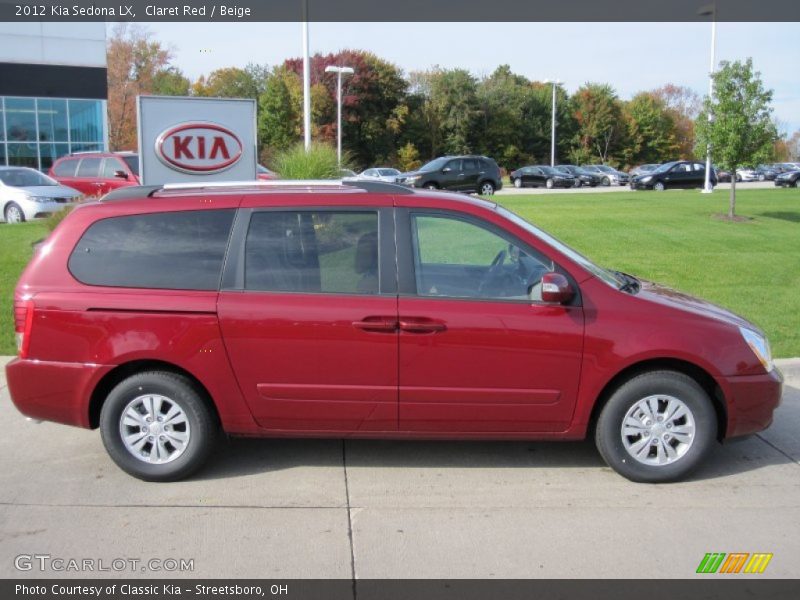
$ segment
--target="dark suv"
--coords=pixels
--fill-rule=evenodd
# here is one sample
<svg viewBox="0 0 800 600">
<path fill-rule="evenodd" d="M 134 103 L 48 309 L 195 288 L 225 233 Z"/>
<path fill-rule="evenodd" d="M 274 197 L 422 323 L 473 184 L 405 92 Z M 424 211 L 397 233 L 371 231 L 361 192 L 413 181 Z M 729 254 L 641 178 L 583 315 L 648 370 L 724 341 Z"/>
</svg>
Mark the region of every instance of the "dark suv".
<svg viewBox="0 0 800 600">
<path fill-rule="evenodd" d="M 407 185 L 418 188 L 451 190 L 486 195 L 491 195 L 497 190 L 502 189 L 502 182 L 500 170 L 497 164 L 493 159 L 482 156 L 446 156 L 434 159 L 416 171 L 405 173 L 398 177 L 398 182 Z"/>
</svg>

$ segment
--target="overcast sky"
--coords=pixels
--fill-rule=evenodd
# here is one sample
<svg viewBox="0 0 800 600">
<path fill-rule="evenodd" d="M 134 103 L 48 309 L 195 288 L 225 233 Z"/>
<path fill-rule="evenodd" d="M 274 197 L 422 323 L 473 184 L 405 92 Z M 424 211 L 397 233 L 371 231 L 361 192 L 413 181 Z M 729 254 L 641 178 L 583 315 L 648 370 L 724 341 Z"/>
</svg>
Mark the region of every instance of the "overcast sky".
<svg viewBox="0 0 800 600">
<path fill-rule="evenodd" d="M 513 71 L 532 79 L 559 78 L 571 93 L 586 81 L 609 82 L 625 100 L 638 91 L 656 88 L 666 83 L 689 86 L 702 94 L 707 93 L 710 52 L 710 23 L 310 23 L 310 53 L 331 53 L 344 48 L 369 50 L 407 72 L 436 66 L 465 68 L 478 76 L 491 73 L 499 64 L 509 64 Z M 220 67 L 244 65 L 251 61 L 271 66 L 301 55 L 301 23 L 153 23 L 144 25 L 175 52 L 175 63 L 192 79 Z M 717 60 L 732 60 L 752 57 L 767 87 L 773 89 L 775 114 L 785 131 L 800 129 L 800 49 L 796 23 L 718 23 L 717 28 Z"/>
</svg>

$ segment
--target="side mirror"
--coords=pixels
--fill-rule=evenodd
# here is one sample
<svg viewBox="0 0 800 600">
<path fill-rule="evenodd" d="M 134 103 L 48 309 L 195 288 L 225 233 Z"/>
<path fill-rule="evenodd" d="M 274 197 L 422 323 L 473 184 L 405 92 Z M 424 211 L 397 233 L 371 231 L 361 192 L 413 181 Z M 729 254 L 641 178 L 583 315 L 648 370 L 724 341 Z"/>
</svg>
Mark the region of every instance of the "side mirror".
<svg viewBox="0 0 800 600">
<path fill-rule="evenodd" d="M 554 304 L 566 304 L 571 301 L 575 293 L 567 278 L 560 273 L 554 272 L 549 272 L 542 275 L 541 296 L 542 302 Z"/>
<path fill-rule="evenodd" d="M 122 170 L 118 170 L 114 172 L 114 176 L 118 178 L 124 179 L 128 179 L 129 178 L 128 173 Z"/>
</svg>

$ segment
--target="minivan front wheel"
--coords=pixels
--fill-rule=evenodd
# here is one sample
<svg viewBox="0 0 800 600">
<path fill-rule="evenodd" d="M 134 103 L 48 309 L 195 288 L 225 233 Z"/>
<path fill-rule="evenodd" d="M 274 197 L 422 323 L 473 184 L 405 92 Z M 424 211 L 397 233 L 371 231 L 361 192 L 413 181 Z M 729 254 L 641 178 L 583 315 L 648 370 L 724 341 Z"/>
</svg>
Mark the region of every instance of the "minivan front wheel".
<svg viewBox="0 0 800 600">
<path fill-rule="evenodd" d="M 196 388 L 188 378 L 171 372 L 154 371 L 136 374 L 124 380 L 113 388 L 102 407 L 100 418 L 101 434 L 106 450 L 117 465 L 129 474 L 146 481 L 174 481 L 187 477 L 204 463 L 212 449 L 217 429 L 216 423 L 207 405 Z"/>
<path fill-rule="evenodd" d="M 603 408 L 598 419 L 595 434 L 597 448 L 607 464 L 620 474 L 633 481 L 655 483 L 672 481 L 683 478 L 698 465 L 709 451 L 717 433 L 717 424 L 715 411 L 707 394 L 693 379 L 682 373 L 670 371 L 651 371 L 632 378 L 617 388 Z"/>
<path fill-rule="evenodd" d="M 493 195 L 495 191 L 494 185 L 490 181 L 486 181 L 481 183 L 478 190 L 480 195 Z"/>
</svg>

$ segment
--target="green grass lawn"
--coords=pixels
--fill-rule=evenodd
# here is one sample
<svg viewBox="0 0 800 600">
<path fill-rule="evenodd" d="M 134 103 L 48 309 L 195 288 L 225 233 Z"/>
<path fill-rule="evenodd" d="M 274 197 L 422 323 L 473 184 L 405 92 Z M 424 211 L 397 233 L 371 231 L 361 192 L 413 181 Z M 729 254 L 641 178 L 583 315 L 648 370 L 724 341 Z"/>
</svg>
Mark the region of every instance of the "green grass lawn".
<svg viewBox="0 0 800 600">
<path fill-rule="evenodd" d="M 0 355 L 11 355 L 16 353 L 13 318 L 13 293 L 19 276 L 32 255 L 32 243 L 44 238 L 49 234 L 44 222 L 40 220 L 21 224 L 11 225 L 0 223 Z"/>
<path fill-rule="evenodd" d="M 754 322 L 766 331 L 776 357 L 800 357 L 800 191 L 795 189 L 762 189 L 737 191 L 737 214 L 753 219 L 747 222 L 729 222 L 713 218 L 712 214 L 727 213 L 728 190 L 719 190 L 710 196 L 694 191 L 581 194 L 557 193 L 533 196 L 496 196 L 503 205 L 564 241 L 599 264 L 659 282 L 706 299 L 730 309 Z"/>
<path fill-rule="evenodd" d="M 558 237 L 600 264 L 660 282 L 718 303 L 752 320 L 767 332 L 777 357 L 800 356 L 800 191 L 793 189 L 762 189 L 738 192 L 738 214 L 753 219 L 747 222 L 732 223 L 712 218 L 713 214 L 726 212 L 728 195 L 721 190 L 708 197 L 695 191 L 583 194 L 560 192 L 544 195 L 495 197 L 505 206 Z M 15 353 L 12 310 L 13 290 L 20 273 L 31 255 L 31 243 L 47 235 L 43 221 L 12 226 L 0 224 L 0 354 Z"/>
</svg>

